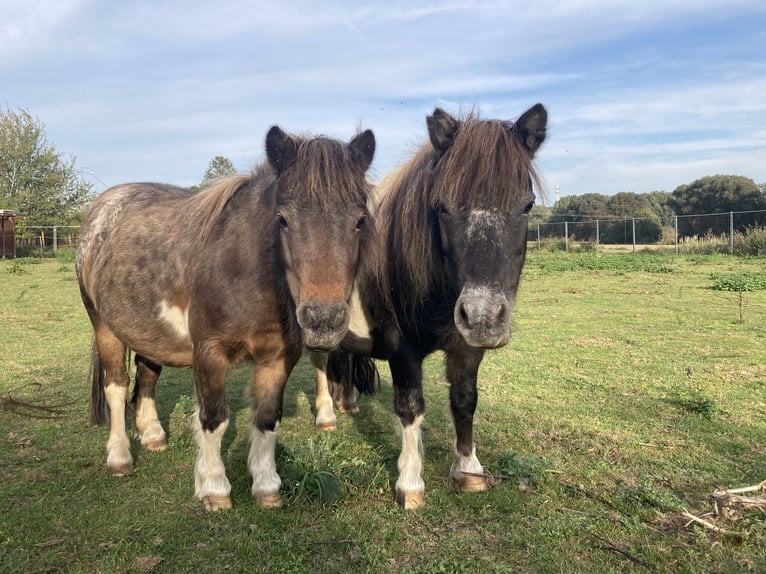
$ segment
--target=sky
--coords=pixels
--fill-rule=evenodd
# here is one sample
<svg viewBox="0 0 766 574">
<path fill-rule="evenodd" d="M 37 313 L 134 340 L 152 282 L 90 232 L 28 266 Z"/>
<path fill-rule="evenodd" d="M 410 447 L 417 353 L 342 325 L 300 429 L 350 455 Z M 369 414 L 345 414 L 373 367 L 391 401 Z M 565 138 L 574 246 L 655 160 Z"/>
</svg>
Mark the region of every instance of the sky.
<svg viewBox="0 0 766 574">
<path fill-rule="evenodd" d="M 157 181 L 185 186 L 199 184 L 214 156 L 228 157 L 241 172 L 264 160 L 264 139 L 269 128 L 275 124 L 290 132 L 350 140 L 359 129 L 373 129 L 378 149 L 369 175 L 376 180 L 407 160 L 427 136 L 425 117 L 438 106 L 455 115 L 472 111 L 484 118 L 514 120 L 538 101 L 549 111 L 548 138 L 536 157 L 550 205 L 559 187 L 560 196 L 600 193 L 668 191 L 710 174 L 742 175 L 766 183 L 766 2 L 760 0 L 575 0 L 560 1 L 378 0 L 133 0 L 125 3 L 100 0 L 0 0 L 0 110 L 26 109 L 43 124 L 48 142 L 64 155 L 75 157 L 79 175 L 99 193 L 109 186 L 132 181 Z"/>
</svg>

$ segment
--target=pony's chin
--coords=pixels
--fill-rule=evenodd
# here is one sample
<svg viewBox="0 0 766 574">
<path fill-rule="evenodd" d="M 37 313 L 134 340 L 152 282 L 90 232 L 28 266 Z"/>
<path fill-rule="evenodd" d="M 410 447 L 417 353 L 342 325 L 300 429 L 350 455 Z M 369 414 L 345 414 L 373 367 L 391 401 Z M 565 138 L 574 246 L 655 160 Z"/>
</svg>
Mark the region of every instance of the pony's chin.
<svg viewBox="0 0 766 574">
<path fill-rule="evenodd" d="M 462 336 L 467 345 L 471 347 L 487 349 L 493 349 L 500 348 L 508 344 L 510 340 L 510 331 L 508 330 L 502 333 L 496 333 L 490 332 L 478 333 L 474 331 L 467 331 L 459 329 Z"/>
<path fill-rule="evenodd" d="M 303 342 L 305 347 L 312 351 L 321 351 L 328 352 L 337 349 L 340 345 L 345 335 L 345 332 L 339 333 L 316 332 L 314 331 L 303 329 Z"/>
</svg>

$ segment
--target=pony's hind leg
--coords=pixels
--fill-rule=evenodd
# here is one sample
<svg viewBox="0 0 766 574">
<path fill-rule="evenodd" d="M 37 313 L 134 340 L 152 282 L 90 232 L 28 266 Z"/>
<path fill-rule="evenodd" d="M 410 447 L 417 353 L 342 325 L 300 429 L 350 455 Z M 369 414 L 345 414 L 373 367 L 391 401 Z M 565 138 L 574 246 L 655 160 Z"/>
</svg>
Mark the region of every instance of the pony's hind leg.
<svg viewBox="0 0 766 574">
<path fill-rule="evenodd" d="M 136 432 L 142 445 L 150 451 L 165 451 L 168 445 L 165 432 L 160 423 L 156 409 L 155 394 L 155 386 L 161 372 L 162 367 L 137 354 L 135 358 L 136 370 L 133 400 Z"/>
<path fill-rule="evenodd" d="M 478 368 L 483 356 L 483 350 L 466 348 L 455 351 L 448 351 L 446 357 L 446 373 L 450 388 L 450 401 L 455 435 L 454 452 L 455 458 L 450 471 L 450 476 L 457 482 L 461 492 L 474 492 L 487 490 L 488 487 L 483 467 L 476 455 L 476 450 L 473 438 L 473 420 L 478 398 L 477 385 Z"/>
<path fill-rule="evenodd" d="M 133 469 L 133 460 L 130 450 L 130 441 L 126 431 L 125 412 L 128 394 L 129 378 L 126 367 L 126 348 L 118 338 L 101 322 L 97 322 L 94 326 L 96 347 L 100 364 L 97 368 L 102 368 L 105 374 L 103 382 L 104 386 L 103 390 L 110 413 L 110 433 L 107 445 L 107 469 L 115 476 L 123 476 L 131 473 Z"/>
<path fill-rule="evenodd" d="M 316 418 L 315 422 L 318 430 L 320 431 L 337 430 L 337 420 L 333 408 L 333 401 L 328 386 L 327 372 L 328 364 L 328 354 L 324 352 L 313 351 L 310 355 L 312 364 L 315 368 L 316 384 L 316 399 L 315 403 L 316 413 Z"/>
</svg>

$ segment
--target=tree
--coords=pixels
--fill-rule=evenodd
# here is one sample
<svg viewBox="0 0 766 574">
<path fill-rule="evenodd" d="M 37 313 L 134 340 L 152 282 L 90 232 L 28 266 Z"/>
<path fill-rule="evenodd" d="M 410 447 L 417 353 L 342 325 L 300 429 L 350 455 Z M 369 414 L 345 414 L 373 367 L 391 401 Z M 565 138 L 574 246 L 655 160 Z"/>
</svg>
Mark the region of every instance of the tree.
<svg viewBox="0 0 766 574">
<path fill-rule="evenodd" d="M 766 209 L 766 198 L 757 184 L 751 179 L 743 176 L 723 175 L 716 175 L 703 177 L 689 184 L 682 185 L 673 190 L 671 204 L 675 210 L 676 214 L 685 216 L 718 213 L 744 211 L 753 211 Z M 679 231 L 681 235 L 691 234 L 693 230 L 698 228 L 696 218 L 690 217 L 679 218 Z M 750 223 L 749 218 L 738 218 L 735 227 L 738 231 L 743 231 Z"/>
<path fill-rule="evenodd" d="M 47 142 L 43 124 L 28 111 L 23 109 L 16 111 L 0 111 L 0 208 L 19 211 L 26 216 L 25 222 L 27 226 L 61 225 L 77 223 L 81 218 L 84 210 L 91 198 L 92 184 L 82 180 L 75 166 L 76 157 L 66 157 L 56 150 L 55 146 Z"/>
<path fill-rule="evenodd" d="M 223 156 L 215 156 L 209 163 L 206 171 L 200 184 L 189 188 L 196 193 L 217 179 L 237 174 L 237 171 L 232 162 L 227 158 Z"/>
</svg>

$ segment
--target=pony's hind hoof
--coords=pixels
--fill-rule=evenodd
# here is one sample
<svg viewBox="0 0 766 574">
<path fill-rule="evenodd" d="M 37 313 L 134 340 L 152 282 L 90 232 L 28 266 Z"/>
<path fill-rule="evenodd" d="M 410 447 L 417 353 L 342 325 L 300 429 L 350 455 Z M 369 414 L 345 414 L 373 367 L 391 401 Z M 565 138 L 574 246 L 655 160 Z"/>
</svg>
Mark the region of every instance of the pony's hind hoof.
<svg viewBox="0 0 766 574">
<path fill-rule="evenodd" d="M 360 412 L 359 405 L 355 402 L 340 402 L 337 406 L 338 411 L 342 413 L 352 414 Z"/>
<path fill-rule="evenodd" d="M 256 495 L 255 498 L 259 505 L 263 508 L 276 508 L 281 507 L 282 503 L 281 496 L 279 492 L 276 493 Z"/>
<path fill-rule="evenodd" d="M 425 504 L 425 493 L 421 491 L 411 492 L 405 492 L 398 490 L 396 492 L 396 501 L 401 508 L 405 510 L 414 510 L 419 508 Z"/>
<path fill-rule="evenodd" d="M 207 511 L 214 512 L 223 509 L 228 509 L 232 508 L 231 498 L 226 495 L 210 495 L 203 497 L 202 501 Z"/>
<path fill-rule="evenodd" d="M 159 439 L 148 441 L 142 445 L 149 451 L 156 452 L 164 452 L 168 447 L 167 439 L 163 438 Z"/>
<path fill-rule="evenodd" d="M 463 473 L 458 480 L 458 485 L 461 493 L 474 492 L 480 492 L 488 490 L 489 486 L 484 475 Z"/>
</svg>

